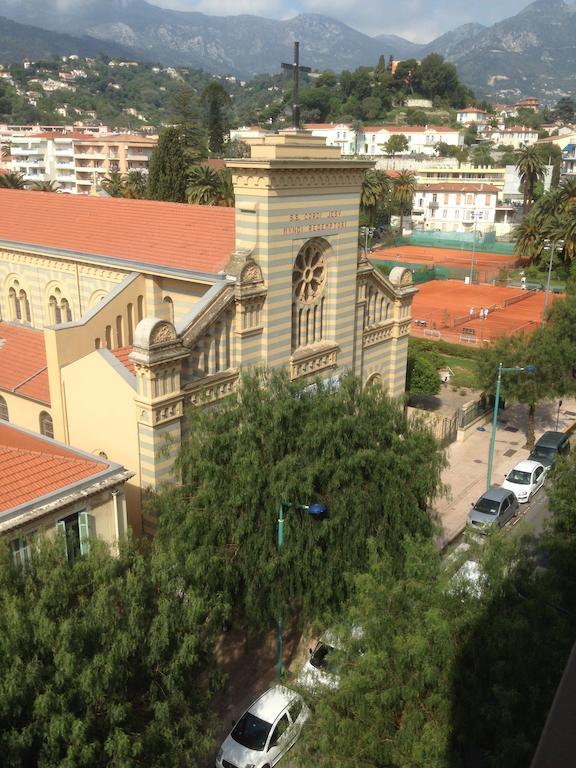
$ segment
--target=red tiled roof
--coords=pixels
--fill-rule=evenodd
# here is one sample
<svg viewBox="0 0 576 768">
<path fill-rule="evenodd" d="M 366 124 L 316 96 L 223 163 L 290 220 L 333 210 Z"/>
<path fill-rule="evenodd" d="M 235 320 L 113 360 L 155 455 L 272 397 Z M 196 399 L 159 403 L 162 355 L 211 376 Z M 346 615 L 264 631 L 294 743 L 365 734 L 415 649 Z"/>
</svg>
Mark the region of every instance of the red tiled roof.
<svg viewBox="0 0 576 768">
<path fill-rule="evenodd" d="M 133 348 L 132 346 L 128 346 L 124 347 L 110 350 L 113 355 L 133 374 L 135 375 L 135 367 L 131 360 L 130 362 L 128 355 L 132 352 Z"/>
<path fill-rule="evenodd" d="M 0 389 L 22 395 L 49 405 L 50 398 L 44 338 L 42 331 L 0 321 Z"/>
<path fill-rule="evenodd" d="M 103 256 L 178 269 L 214 274 L 223 269 L 235 247 L 235 208 L 190 205 L 151 201 L 78 195 L 40 194 L 33 191 L 11 190 L 0 190 L 0 240 L 72 251 L 78 254 Z"/>
<path fill-rule="evenodd" d="M 459 113 L 478 114 L 486 114 L 488 113 L 484 110 L 480 109 L 480 108 L 479 108 L 470 107 L 462 109 L 456 111 Z"/>
<path fill-rule="evenodd" d="M 71 450 L 50 443 L 42 438 L 33 436 L 12 427 L 0 421 L 0 513 L 55 492 L 104 471 L 108 467 L 107 463 L 94 459 L 88 459 Z"/>
</svg>

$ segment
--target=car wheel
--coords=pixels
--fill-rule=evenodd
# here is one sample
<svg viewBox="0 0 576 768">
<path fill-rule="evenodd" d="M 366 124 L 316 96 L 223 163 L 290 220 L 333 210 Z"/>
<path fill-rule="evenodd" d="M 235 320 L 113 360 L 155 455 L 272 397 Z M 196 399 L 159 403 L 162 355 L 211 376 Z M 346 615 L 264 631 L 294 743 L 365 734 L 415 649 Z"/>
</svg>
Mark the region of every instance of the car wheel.
<svg viewBox="0 0 576 768">
<path fill-rule="evenodd" d="M 534 493 L 530 492 L 527 499 L 527 503 L 530 503 L 532 498 L 533 494 Z"/>
</svg>

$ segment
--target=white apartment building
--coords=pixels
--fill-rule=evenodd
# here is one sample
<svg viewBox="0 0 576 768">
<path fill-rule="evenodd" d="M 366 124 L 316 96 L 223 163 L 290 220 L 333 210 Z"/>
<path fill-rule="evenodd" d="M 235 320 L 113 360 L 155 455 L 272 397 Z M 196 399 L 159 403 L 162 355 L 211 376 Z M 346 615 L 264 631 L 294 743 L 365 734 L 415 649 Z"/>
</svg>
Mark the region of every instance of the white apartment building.
<svg viewBox="0 0 576 768">
<path fill-rule="evenodd" d="M 501 145 L 510 146 L 517 149 L 534 144 L 538 141 L 538 132 L 534 129 L 523 126 L 515 126 L 508 128 L 491 128 L 482 132 L 481 139 L 492 142 L 497 146 Z"/>
<path fill-rule="evenodd" d="M 65 133 L 48 132 L 26 135 L 13 135 L 6 139 L 10 144 L 11 161 L 7 165 L 9 170 L 22 174 L 28 183 L 51 181 L 57 184 L 61 193 L 86 194 L 97 190 L 100 183 L 112 170 L 127 173 L 134 169 L 147 174 L 150 158 L 157 139 L 153 137 L 144 137 L 127 134 L 92 136 L 81 133 Z"/>
<path fill-rule="evenodd" d="M 499 188 L 490 184 L 466 184 L 450 182 L 432 184 L 428 183 L 417 185 L 414 197 L 412 215 L 413 224 L 418 228 L 450 232 L 465 232 L 473 230 L 483 232 L 494 231 Z"/>
<path fill-rule="evenodd" d="M 469 107 L 456 112 L 456 116 L 457 122 L 463 125 L 470 125 L 474 124 L 479 125 L 483 125 L 487 123 L 488 119 L 488 113 L 484 110 L 474 107 Z"/>
<path fill-rule="evenodd" d="M 460 130 L 445 126 L 402 126 L 396 125 L 364 126 L 360 129 L 354 131 L 351 124 L 304 124 L 305 129 L 311 131 L 312 135 L 324 137 L 329 146 L 340 146 L 342 155 L 360 155 L 372 157 L 387 156 L 386 145 L 389 139 L 395 135 L 404 135 L 408 142 L 408 149 L 397 156 L 418 154 L 434 156 L 436 145 L 441 142 L 455 146 L 463 146 L 463 135 Z"/>
</svg>

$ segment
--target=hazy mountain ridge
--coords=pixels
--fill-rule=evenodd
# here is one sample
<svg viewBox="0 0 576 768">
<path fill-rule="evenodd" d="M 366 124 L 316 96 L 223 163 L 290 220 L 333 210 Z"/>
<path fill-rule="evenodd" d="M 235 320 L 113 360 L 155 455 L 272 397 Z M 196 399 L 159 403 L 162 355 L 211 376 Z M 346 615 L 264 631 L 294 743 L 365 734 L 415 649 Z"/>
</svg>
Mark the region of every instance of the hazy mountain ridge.
<svg viewBox="0 0 576 768">
<path fill-rule="evenodd" d="M 84 57 L 94 57 L 102 54 L 127 58 L 134 56 L 134 52 L 110 40 L 101 40 L 88 36 L 75 36 L 55 32 L 28 25 L 20 24 L 0 15 L 0 63 L 9 64 L 19 62 L 26 58 L 38 60 L 58 55 L 74 54 Z"/>
<path fill-rule="evenodd" d="M 516 15 L 489 27 L 471 23 L 446 33 L 423 47 L 392 34 L 383 34 L 372 38 L 328 17 L 316 14 L 300 15 L 285 22 L 246 15 L 224 17 L 162 9 L 143 0 L 75 0 L 63 9 L 58 0 L 0 0 L 0 14 L 20 22 L 75 35 L 87 35 L 123 47 L 135 58 L 145 58 L 168 64 L 198 68 L 217 73 L 232 73 L 247 78 L 259 73 L 279 71 L 281 62 L 291 60 L 293 41 L 300 40 L 302 62 L 317 70 L 327 69 L 342 70 L 375 64 L 380 55 L 402 58 L 422 58 L 432 52 L 440 53 L 457 66 L 461 79 L 481 96 L 488 95 L 504 99 L 535 94 L 550 102 L 563 93 L 576 93 L 576 7 L 559 0 L 537 0 Z"/>
</svg>

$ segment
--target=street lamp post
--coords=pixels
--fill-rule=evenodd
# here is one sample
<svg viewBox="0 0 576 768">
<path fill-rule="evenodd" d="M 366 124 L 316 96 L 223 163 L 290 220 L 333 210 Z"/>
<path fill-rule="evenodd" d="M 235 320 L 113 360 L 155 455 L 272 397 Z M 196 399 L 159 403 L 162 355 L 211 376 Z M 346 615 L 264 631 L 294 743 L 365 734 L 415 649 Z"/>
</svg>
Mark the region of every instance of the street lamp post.
<svg viewBox="0 0 576 768">
<path fill-rule="evenodd" d="M 472 215 L 473 228 L 472 232 L 473 236 L 473 246 L 471 263 L 469 281 L 471 286 L 473 284 L 474 272 L 474 266 L 476 254 L 476 238 L 477 234 L 476 227 L 476 223 L 478 219 L 477 212 L 478 211 L 474 210 L 471 215 Z"/>
<path fill-rule="evenodd" d="M 532 365 L 528 365 L 524 367 L 503 367 L 501 362 L 499 365 L 495 396 L 494 408 L 492 426 L 492 431 L 489 450 L 487 477 L 487 491 L 491 486 L 491 479 L 492 475 L 495 441 L 497 426 L 497 421 L 499 405 L 501 380 L 502 373 L 520 373 L 518 372 L 533 373 L 536 371 L 536 367 Z"/>
<path fill-rule="evenodd" d="M 298 505 L 288 502 L 280 502 L 277 521 L 277 537 L 278 551 L 280 552 L 283 546 L 284 540 L 284 523 L 285 519 L 284 512 L 291 508 L 305 512 L 315 519 L 319 520 L 326 516 L 326 507 L 320 503 L 316 503 L 309 505 Z M 282 676 L 283 666 L 283 612 L 281 604 L 278 611 L 277 632 L 277 676 L 280 681 Z"/>
<path fill-rule="evenodd" d="M 360 231 L 364 236 L 364 254 L 367 258 L 368 250 L 368 238 L 372 236 L 376 228 L 364 226 L 360 227 Z"/>
<path fill-rule="evenodd" d="M 550 251 L 550 257 L 547 280 L 545 295 L 545 299 L 541 323 L 542 327 L 544 325 L 546 317 L 549 295 L 554 254 L 556 250 L 561 251 L 564 245 L 564 240 L 560 239 L 550 241 L 549 239 L 545 239 L 543 248 Z"/>
</svg>

